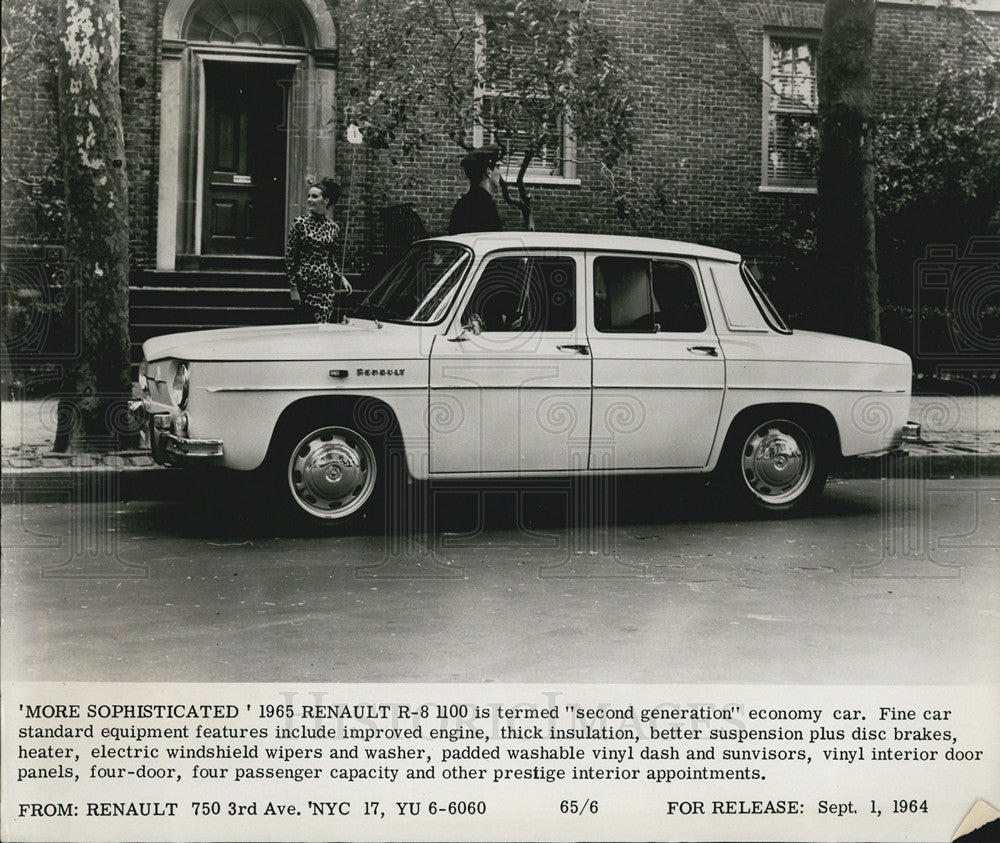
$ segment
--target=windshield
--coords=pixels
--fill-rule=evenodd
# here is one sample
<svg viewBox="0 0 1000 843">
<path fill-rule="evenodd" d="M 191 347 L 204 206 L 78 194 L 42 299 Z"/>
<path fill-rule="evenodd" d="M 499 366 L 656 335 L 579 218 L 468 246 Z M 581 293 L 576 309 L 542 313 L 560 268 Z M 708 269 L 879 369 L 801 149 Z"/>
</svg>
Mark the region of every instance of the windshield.
<svg viewBox="0 0 1000 843">
<path fill-rule="evenodd" d="M 440 321 L 444 316 L 471 260 L 471 251 L 459 244 L 435 241 L 424 241 L 413 245 L 406 254 L 385 273 L 361 303 L 355 315 L 360 318 L 371 318 L 392 322 L 429 324 Z"/>
</svg>

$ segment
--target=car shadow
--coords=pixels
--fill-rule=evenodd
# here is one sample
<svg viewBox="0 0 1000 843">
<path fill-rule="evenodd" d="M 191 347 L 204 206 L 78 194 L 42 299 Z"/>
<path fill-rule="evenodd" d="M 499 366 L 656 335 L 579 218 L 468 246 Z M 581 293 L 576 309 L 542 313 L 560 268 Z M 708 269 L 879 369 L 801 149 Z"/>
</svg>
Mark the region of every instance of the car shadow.
<svg viewBox="0 0 1000 843">
<path fill-rule="evenodd" d="M 854 495 L 828 491 L 813 504 L 789 513 L 764 513 L 739 505 L 727 491 L 701 477 L 645 477 L 591 478 L 453 483 L 414 484 L 388 500 L 384 515 L 355 525 L 341 535 L 398 536 L 455 534 L 474 535 L 489 531 L 567 531 L 649 524 L 671 524 L 772 521 L 790 519 L 834 519 L 877 512 L 879 503 Z M 157 528 L 183 537 L 237 539 L 326 537 L 337 532 L 288 522 L 278 515 L 273 492 L 242 476 L 225 473 L 207 477 L 184 497 L 157 503 Z"/>
</svg>

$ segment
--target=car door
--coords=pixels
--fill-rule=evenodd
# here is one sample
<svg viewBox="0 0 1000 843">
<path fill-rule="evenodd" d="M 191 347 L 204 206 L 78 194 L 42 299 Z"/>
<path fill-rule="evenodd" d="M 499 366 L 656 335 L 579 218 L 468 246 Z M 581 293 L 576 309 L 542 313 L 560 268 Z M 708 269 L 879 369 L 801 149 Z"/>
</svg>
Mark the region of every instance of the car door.
<svg viewBox="0 0 1000 843">
<path fill-rule="evenodd" d="M 430 360 L 429 433 L 430 472 L 434 474 L 559 473 L 585 469 L 588 461 L 591 390 L 591 361 L 584 323 L 585 305 L 579 292 L 583 276 L 581 253 L 504 252 L 487 256 L 458 311 L 459 316 L 446 334 L 435 338 Z"/>
<path fill-rule="evenodd" d="M 591 306 L 587 322 L 594 370 L 590 469 L 688 469 L 706 466 L 717 431 L 725 384 L 725 366 L 722 351 L 710 321 L 696 261 L 678 257 L 588 252 L 587 263 Z"/>
</svg>

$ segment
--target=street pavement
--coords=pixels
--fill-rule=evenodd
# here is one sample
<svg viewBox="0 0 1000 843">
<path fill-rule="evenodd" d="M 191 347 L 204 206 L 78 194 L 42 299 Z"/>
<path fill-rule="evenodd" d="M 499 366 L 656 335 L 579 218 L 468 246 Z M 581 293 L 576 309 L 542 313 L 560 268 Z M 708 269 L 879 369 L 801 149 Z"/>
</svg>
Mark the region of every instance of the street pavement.
<svg viewBox="0 0 1000 843">
<path fill-rule="evenodd" d="M 99 482 L 112 472 L 115 485 L 124 499 L 141 500 L 169 499 L 184 495 L 189 485 L 189 473 L 156 466 L 147 450 L 57 454 L 52 452 L 57 416 L 57 399 L 2 402 L 2 458 L 0 468 L 5 498 L 14 495 L 23 502 L 57 499 L 68 483 Z M 900 471 L 899 460 L 907 461 L 905 472 L 926 477 L 983 477 L 1000 475 L 1000 395 L 914 395 L 910 418 L 922 425 L 922 442 L 905 446 L 906 455 L 887 459 L 878 457 L 852 459 L 835 468 L 835 477 L 873 478 Z"/>
<path fill-rule="evenodd" d="M 240 681 L 335 679 L 339 681 L 556 681 L 793 682 L 915 684 L 996 682 L 997 609 L 1000 397 L 917 396 L 910 417 L 923 425 L 924 440 L 904 458 L 856 460 L 829 483 L 820 507 L 789 519 L 734 517 L 705 484 L 659 477 L 623 483 L 603 501 L 614 511 L 578 513 L 562 489 L 435 489 L 419 528 L 392 535 L 369 529 L 350 536 L 319 536 L 284 530 L 268 519 L 268 495 L 247 494 L 233 478 L 205 483 L 189 472 L 156 467 L 145 452 L 52 456 L 55 402 L 3 403 L 3 605 L 6 675 L 31 680 Z"/>
<path fill-rule="evenodd" d="M 996 479 L 834 479 L 815 510 L 788 518 L 733 517 L 719 506 L 710 487 L 648 479 L 623 485 L 608 518 L 589 516 L 581 523 L 565 492 L 451 492 L 435 501 L 434 529 L 396 537 L 374 534 L 323 536 L 276 531 L 244 501 L 202 490 L 197 500 L 12 504 L 3 508 L 2 604 L 5 678 L 34 681 L 257 682 L 583 682 L 934 685 L 996 685 L 1000 682 L 998 590 L 1000 586 L 1000 482 Z"/>
</svg>

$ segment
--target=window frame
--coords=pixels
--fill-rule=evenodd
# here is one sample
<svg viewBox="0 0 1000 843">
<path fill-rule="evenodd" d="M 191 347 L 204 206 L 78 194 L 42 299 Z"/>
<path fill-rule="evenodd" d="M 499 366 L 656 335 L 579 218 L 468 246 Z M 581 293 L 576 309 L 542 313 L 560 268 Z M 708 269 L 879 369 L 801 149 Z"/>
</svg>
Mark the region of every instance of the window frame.
<svg viewBox="0 0 1000 843">
<path fill-rule="evenodd" d="M 789 335 L 793 333 L 765 293 L 745 261 L 738 263 L 720 261 L 707 262 L 708 273 L 721 309 L 726 330 L 731 334 L 766 334 L 772 332 Z M 753 324 L 740 320 L 740 312 L 752 314 L 760 319 Z"/>
<path fill-rule="evenodd" d="M 691 337 L 699 337 L 714 331 L 711 316 L 696 261 L 684 256 L 630 252 L 602 251 L 590 251 L 587 256 L 590 290 L 588 308 L 590 312 L 588 330 L 592 329 L 598 337 L 626 337 L 632 339 L 643 337 L 678 338 Z M 597 262 L 603 258 L 635 260 L 647 263 L 650 268 L 646 281 L 649 286 L 647 291 L 651 308 L 656 302 L 652 286 L 652 264 L 657 263 L 668 263 L 686 267 L 690 275 L 701 312 L 703 326 L 701 330 L 653 330 L 649 329 L 611 328 L 605 329 L 598 326 L 597 299 Z M 651 310 L 649 316 L 653 315 L 659 311 Z"/>
<path fill-rule="evenodd" d="M 536 159 L 527 169 L 524 178 L 526 184 L 580 185 L 576 167 L 576 143 L 571 123 L 564 115 L 560 119 L 559 134 L 559 147 L 554 156 L 556 165 L 539 165 Z M 484 66 L 487 59 L 487 20 L 489 15 L 480 8 L 476 10 L 476 26 L 478 34 L 474 47 L 474 60 L 477 71 Z M 474 93 L 477 114 L 481 114 L 484 101 L 489 98 L 515 97 L 515 94 L 494 89 L 488 90 L 477 84 Z M 472 145 L 477 148 L 495 142 L 495 137 L 487 131 L 481 120 L 477 120 L 472 126 Z M 509 168 L 516 163 L 508 158 L 505 164 L 504 180 L 514 183 L 520 164 L 519 158 L 512 173 Z"/>
<path fill-rule="evenodd" d="M 493 329 L 483 328 L 481 334 L 492 338 L 519 337 L 541 335 L 547 336 L 574 337 L 581 333 L 581 318 L 585 318 L 581 312 L 581 298 L 584 290 L 581 275 L 582 269 L 578 253 L 564 251 L 502 250 L 484 254 L 455 312 L 459 327 L 466 324 L 480 285 L 494 263 L 500 261 L 528 261 L 532 268 L 525 277 L 525 286 L 519 291 L 522 297 L 531 290 L 531 274 L 535 272 L 534 264 L 544 261 L 564 261 L 572 268 L 572 276 L 570 280 L 572 327 L 556 329 L 548 327 L 519 326 L 515 328 Z"/>
<path fill-rule="evenodd" d="M 378 315 L 375 308 L 382 307 L 371 300 L 374 296 L 390 286 L 389 278 L 402 271 L 405 261 L 420 247 L 435 247 L 436 240 L 425 240 L 416 242 L 384 271 L 376 282 L 367 292 L 353 312 L 358 318 L 372 317 L 387 323 L 426 326 L 440 325 L 448 318 L 456 300 L 462 296 L 468 275 L 473 270 L 475 258 L 473 250 L 464 244 L 448 243 L 447 245 L 457 247 L 458 255 L 451 265 L 421 298 L 410 316 L 405 319 L 394 316 Z M 442 283 L 448 283 L 449 287 L 433 306 L 432 319 L 416 320 L 414 318 L 427 303 L 431 292 L 438 293 L 442 287 Z"/>
<path fill-rule="evenodd" d="M 774 87 L 771 53 L 772 39 L 790 40 L 811 44 L 813 51 L 813 91 L 817 90 L 818 80 L 817 73 L 820 30 L 768 28 L 764 30 L 763 37 L 761 145 L 761 163 L 760 192 L 769 192 L 815 194 L 817 190 L 815 173 L 811 179 L 783 180 L 772 177 L 769 172 L 771 145 L 770 121 L 773 115 L 811 115 L 816 119 L 818 107 L 818 92 L 815 101 L 806 106 L 782 102 Z"/>
</svg>

